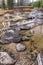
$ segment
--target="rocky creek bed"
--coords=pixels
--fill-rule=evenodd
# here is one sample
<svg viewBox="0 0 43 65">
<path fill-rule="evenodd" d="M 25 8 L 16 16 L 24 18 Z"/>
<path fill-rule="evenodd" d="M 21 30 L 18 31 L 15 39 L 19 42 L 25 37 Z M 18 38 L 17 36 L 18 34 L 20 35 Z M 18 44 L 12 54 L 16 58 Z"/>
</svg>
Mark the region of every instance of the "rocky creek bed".
<svg viewBox="0 0 43 65">
<path fill-rule="evenodd" d="M 26 41 L 21 41 L 20 43 L 16 43 L 4 44 L 5 45 L 0 44 L 0 52 L 4 52 L 2 51 L 9 53 L 7 52 L 11 53 L 10 52 L 14 54 L 12 55 L 16 58 L 13 58 L 17 61 L 12 65 L 37 65 L 37 58 L 36 60 L 37 56 L 38 52 L 39 53 L 41 48 L 43 48 L 43 35 L 40 34 L 40 37 L 38 33 L 37 35 L 35 34 L 33 35 L 32 35 L 30 40 Z M 23 49 L 23 48 L 24 47 L 24 49 L 25 50 L 20 51 L 22 50 L 19 51 L 18 51 L 16 46 L 19 44 L 21 44 L 21 49 Z M 29 35 L 29 32 L 27 31 L 25 30 L 20 32 L 21 36 L 24 35 L 25 37 L 25 33 L 24 32 L 28 33 L 26 32 L 28 32 Z M 25 45 L 23 47 L 22 46 L 23 45 Z M 40 43 L 41 43 L 41 44 L 40 45 Z M 19 48 L 20 48 L 20 47 L 19 46 Z M 26 47 L 26 48 L 25 49 L 25 47 Z M 26 35 L 27 35 L 27 34 L 26 34 Z"/>
<path fill-rule="evenodd" d="M 38 65 L 37 58 L 39 52 L 40 52 L 41 49 L 43 49 L 43 25 L 41 25 L 36 27 L 34 26 L 35 28 L 33 28 L 33 29 L 29 30 L 30 28 L 29 29 L 27 28 L 28 26 L 26 26 L 26 29 L 24 30 L 25 27 L 24 28 L 22 28 L 22 30 L 21 29 L 19 29 L 19 27 L 18 28 L 16 28 L 16 31 L 11 29 L 11 30 L 8 30 L 4 32 L 1 31 L 1 36 L 0 36 L 0 58 L 2 59 L 0 60 L 0 65 L 11 65 L 12 64 L 12 65 Z M 10 60 L 8 62 L 5 62 L 5 60 Z M 13 62 L 11 63 L 11 60 L 13 59 Z M 0 26 L 1 29 L 3 26 Z M 25 21 L 27 21 L 27 20 L 24 21 L 25 24 Z M 1 25 L 1 22 L 0 22 L 0 25 Z M 13 22 L 13 25 L 15 22 Z M 8 58 L 8 56 L 11 56 Z M 3 60 L 3 57 L 4 57 L 4 60 Z M 20 21 L 19 22 L 20 23 Z M 21 22 L 22 22 L 22 21 Z M 12 23 L 11 23 L 12 24 Z M 21 23 L 22 24 L 22 23 Z M 19 25 L 19 24 L 18 24 Z M 1 58 L 2 57 L 2 58 Z"/>
</svg>

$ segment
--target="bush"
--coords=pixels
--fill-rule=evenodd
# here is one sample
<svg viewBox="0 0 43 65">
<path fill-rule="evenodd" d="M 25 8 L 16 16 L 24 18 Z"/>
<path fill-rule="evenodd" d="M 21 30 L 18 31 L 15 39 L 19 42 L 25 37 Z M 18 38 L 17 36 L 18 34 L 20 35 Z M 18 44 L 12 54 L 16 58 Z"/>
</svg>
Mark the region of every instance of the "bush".
<svg viewBox="0 0 43 65">
<path fill-rule="evenodd" d="M 42 7 L 43 9 L 43 2 L 41 1 L 37 1 L 39 2 L 33 2 L 27 5 L 30 5 L 28 6 L 38 7 Z"/>
</svg>

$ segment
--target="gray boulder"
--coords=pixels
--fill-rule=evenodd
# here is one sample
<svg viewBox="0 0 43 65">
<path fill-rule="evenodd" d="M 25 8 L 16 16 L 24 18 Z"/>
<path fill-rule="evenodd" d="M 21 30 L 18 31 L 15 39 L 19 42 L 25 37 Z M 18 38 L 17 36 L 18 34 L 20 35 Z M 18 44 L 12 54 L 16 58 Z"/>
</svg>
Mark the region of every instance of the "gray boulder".
<svg viewBox="0 0 43 65">
<path fill-rule="evenodd" d="M 16 47 L 17 51 L 21 52 L 19 51 L 23 51 L 27 48 L 25 46 L 19 43 L 19 45 L 18 43 Z"/>
<path fill-rule="evenodd" d="M 6 32 L 2 34 L 0 42 L 2 43 L 6 43 L 17 42 L 15 43 L 20 42 L 21 39 L 18 33 L 18 32 L 11 30 L 10 30 L 6 31 Z"/>
<path fill-rule="evenodd" d="M 16 60 L 9 56 L 10 55 L 6 52 L 0 52 L 0 65 L 8 65 L 13 64 L 17 61 Z"/>
</svg>

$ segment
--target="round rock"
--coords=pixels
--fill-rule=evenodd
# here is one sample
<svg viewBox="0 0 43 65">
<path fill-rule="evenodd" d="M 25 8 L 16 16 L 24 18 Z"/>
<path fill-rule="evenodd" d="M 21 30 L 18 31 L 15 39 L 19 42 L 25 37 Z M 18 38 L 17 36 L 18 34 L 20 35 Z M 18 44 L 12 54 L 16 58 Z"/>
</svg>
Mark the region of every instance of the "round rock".
<svg viewBox="0 0 43 65">
<path fill-rule="evenodd" d="M 17 51 L 23 51 L 27 48 L 25 46 L 19 43 L 19 45 L 18 43 L 16 47 Z"/>
</svg>

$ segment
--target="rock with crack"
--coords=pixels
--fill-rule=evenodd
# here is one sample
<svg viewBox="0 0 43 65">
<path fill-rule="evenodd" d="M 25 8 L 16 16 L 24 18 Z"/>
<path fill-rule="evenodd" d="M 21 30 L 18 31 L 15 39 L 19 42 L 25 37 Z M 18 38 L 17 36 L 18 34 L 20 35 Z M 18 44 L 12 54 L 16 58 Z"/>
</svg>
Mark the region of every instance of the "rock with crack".
<svg viewBox="0 0 43 65">
<path fill-rule="evenodd" d="M 9 30 L 7 31 L 2 34 L 0 42 L 4 44 L 5 43 L 9 43 L 13 42 L 17 43 L 20 42 L 21 39 L 18 32 L 11 30 Z"/>
<path fill-rule="evenodd" d="M 17 61 L 11 57 L 7 52 L 0 52 L 0 65 L 8 65 L 13 64 Z"/>
<path fill-rule="evenodd" d="M 18 52 L 23 51 L 26 49 L 25 45 L 23 45 L 19 43 L 19 45 L 18 43 L 16 47 L 17 51 L 20 51 Z"/>
</svg>

